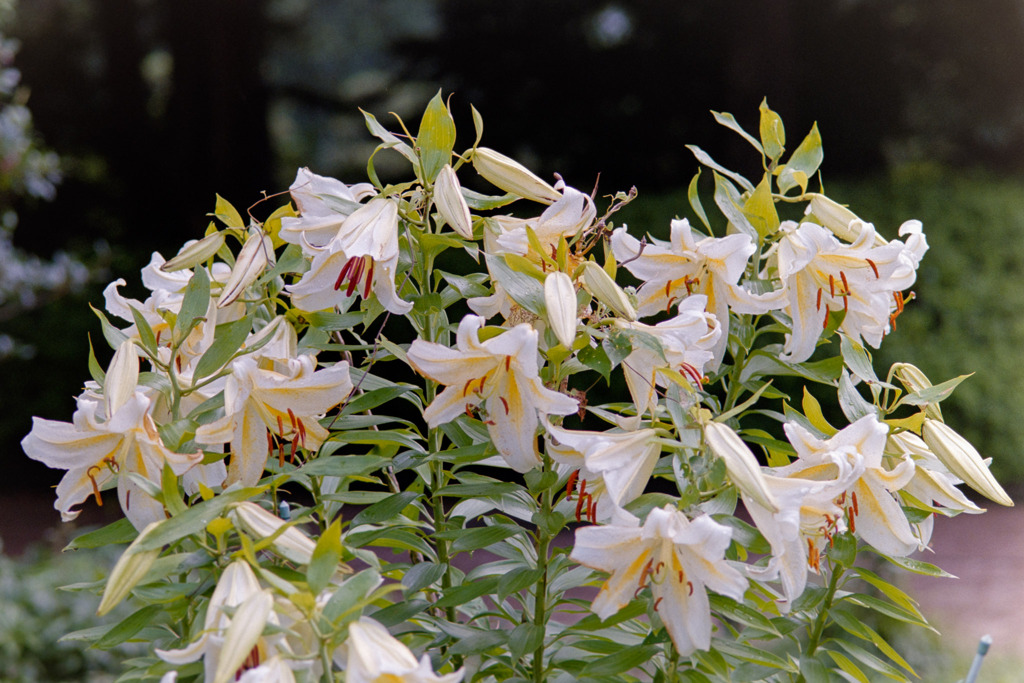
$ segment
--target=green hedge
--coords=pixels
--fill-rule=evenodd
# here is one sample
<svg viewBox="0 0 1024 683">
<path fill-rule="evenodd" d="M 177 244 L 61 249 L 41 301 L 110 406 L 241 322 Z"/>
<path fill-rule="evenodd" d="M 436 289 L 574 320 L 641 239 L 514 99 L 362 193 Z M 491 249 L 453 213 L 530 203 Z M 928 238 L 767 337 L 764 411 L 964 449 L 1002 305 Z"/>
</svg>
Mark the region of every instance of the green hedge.
<svg viewBox="0 0 1024 683">
<path fill-rule="evenodd" d="M 974 372 L 942 407 L 947 420 L 976 445 L 984 457 L 993 457 L 993 470 L 1003 482 L 1024 481 L 1024 417 L 1021 413 L 1021 399 L 1024 394 L 1024 317 L 1016 314 L 1024 310 L 1024 178 L 998 178 L 979 172 L 955 172 L 917 166 L 857 181 L 825 181 L 829 196 L 848 204 L 853 211 L 872 224 L 887 238 L 895 238 L 900 224 L 911 217 L 921 220 L 931 248 L 922 263 L 914 289 L 917 296 L 898 320 L 897 328 L 875 355 L 880 372 L 896 359 L 914 362 L 936 382 Z M 636 228 L 665 238 L 671 217 L 687 216 L 696 224 L 683 193 L 655 197 L 643 195 L 617 217 Z"/>
</svg>

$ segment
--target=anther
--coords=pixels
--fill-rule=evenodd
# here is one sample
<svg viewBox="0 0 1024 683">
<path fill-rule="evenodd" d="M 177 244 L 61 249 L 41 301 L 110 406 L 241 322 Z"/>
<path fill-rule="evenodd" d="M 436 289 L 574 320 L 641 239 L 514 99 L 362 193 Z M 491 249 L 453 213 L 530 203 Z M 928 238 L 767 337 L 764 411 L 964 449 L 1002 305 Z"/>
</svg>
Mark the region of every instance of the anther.
<svg viewBox="0 0 1024 683">
<path fill-rule="evenodd" d="M 579 474 L 579 470 L 575 470 L 570 473 L 567 481 L 566 490 L 566 500 L 571 501 L 572 497 Z"/>
<path fill-rule="evenodd" d="M 670 298 L 671 296 L 671 288 L 672 282 L 671 280 L 666 282 L 665 287 L 665 294 L 666 298 Z"/>
<path fill-rule="evenodd" d="M 871 268 L 877 280 L 880 277 L 878 269 L 875 263 L 870 259 L 865 259 L 868 264 Z"/>
<path fill-rule="evenodd" d="M 830 294 L 833 298 L 835 295 L 835 283 L 833 275 L 829 274 L 829 280 Z"/>
<path fill-rule="evenodd" d="M 510 367 L 511 361 L 512 360 L 511 356 L 505 356 L 505 361 L 504 363 L 506 372 L 510 371 Z"/>
<path fill-rule="evenodd" d="M 840 271 L 840 276 L 843 284 L 845 295 L 844 293 L 844 297 L 851 291 L 844 271 Z"/>
<path fill-rule="evenodd" d="M 334 288 L 336 290 L 340 290 L 348 274 L 352 269 L 355 258 L 353 257 L 348 260 L 342 268 L 336 281 Z"/>
<path fill-rule="evenodd" d="M 658 597 L 655 601 L 653 607 L 654 611 L 658 611 L 659 606 L 663 598 L 662 597 Z"/>
<path fill-rule="evenodd" d="M 692 582 L 688 581 L 687 580 L 688 591 L 688 595 L 692 596 L 694 591 L 694 587 Z"/>
<path fill-rule="evenodd" d="M 854 514 L 859 514 L 858 503 L 856 493 L 855 491 L 851 493 L 851 497 Z"/>
<path fill-rule="evenodd" d="M 823 293 L 823 289 L 819 287 L 817 293 L 816 310 L 820 311 Z"/>
<path fill-rule="evenodd" d="M 829 318 L 830 312 L 829 308 L 826 304 L 825 310 L 825 314 L 823 322 L 823 329 L 827 329 L 828 325 Z"/>
<path fill-rule="evenodd" d="M 510 411 L 508 402 L 507 401 L 504 397 L 499 397 L 500 402 L 501 400 L 506 415 L 509 415 Z"/>
<path fill-rule="evenodd" d="M 372 282 L 374 269 L 374 263 L 372 259 L 370 259 L 368 267 L 364 288 L 363 299 L 369 298 L 371 291 Z"/>
<path fill-rule="evenodd" d="M 365 264 L 365 258 L 359 257 L 352 269 L 352 271 L 348 286 L 346 290 L 346 295 L 350 297 L 355 290 L 361 278 Z"/>
</svg>

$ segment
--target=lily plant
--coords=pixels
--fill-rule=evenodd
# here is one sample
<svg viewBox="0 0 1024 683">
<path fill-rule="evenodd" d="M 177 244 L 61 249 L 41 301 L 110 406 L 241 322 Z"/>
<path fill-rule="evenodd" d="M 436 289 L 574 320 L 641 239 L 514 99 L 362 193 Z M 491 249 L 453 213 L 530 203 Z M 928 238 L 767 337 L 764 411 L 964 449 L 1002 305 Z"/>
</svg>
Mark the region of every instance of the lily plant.
<svg viewBox="0 0 1024 683">
<path fill-rule="evenodd" d="M 455 122 L 440 93 L 430 101 L 415 133 L 399 118 L 391 130 L 367 112 L 366 125 L 378 142 L 363 179 L 353 184 L 300 168 L 284 200 L 265 197 L 242 214 L 219 196 L 210 227 L 169 259 L 156 253 L 141 273 L 147 300 L 125 298 L 120 279 L 107 287 L 98 320 L 111 353 L 90 348 L 89 373 L 70 422 L 37 418 L 22 444 L 27 455 L 64 472 L 54 504 L 69 523 L 87 506 L 117 500 L 126 518 L 76 538 L 71 548 L 126 545 L 97 598 L 101 616 L 127 600 L 136 606 L 130 617 L 73 635 L 107 649 L 132 639 L 146 651 L 125 661 L 124 681 L 286 682 L 733 681 L 912 680 L 915 668 L 876 627 L 884 618 L 928 628 L 913 599 L 894 585 L 900 571 L 946 576 L 916 555 L 930 545 L 936 517 L 984 511 L 963 485 L 1001 505 L 1013 505 L 982 457 L 944 418 L 940 407 L 963 377 L 935 383 L 909 362 L 877 375 L 871 353 L 895 332 L 928 246 L 922 225 L 909 219 L 892 239 L 818 188 L 822 150 L 816 126 L 790 151 L 780 116 L 762 102 L 755 136 L 723 112 L 713 116 L 748 143 L 763 172 L 750 180 L 691 146 L 700 166 L 676 219 L 626 226 L 635 191 L 601 193 L 591 179 L 536 173 L 505 154 L 481 145 L 484 121 L 474 109 L 471 144 L 457 150 Z M 373 161 L 386 153 L 405 165 L 407 177 L 382 183 Z"/>
</svg>

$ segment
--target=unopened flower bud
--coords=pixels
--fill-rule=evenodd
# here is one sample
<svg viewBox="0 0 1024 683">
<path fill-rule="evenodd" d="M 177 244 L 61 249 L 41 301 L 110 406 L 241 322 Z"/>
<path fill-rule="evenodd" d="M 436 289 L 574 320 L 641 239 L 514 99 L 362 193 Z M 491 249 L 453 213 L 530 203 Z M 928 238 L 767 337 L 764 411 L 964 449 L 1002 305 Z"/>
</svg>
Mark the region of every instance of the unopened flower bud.
<svg viewBox="0 0 1024 683">
<path fill-rule="evenodd" d="M 755 456 L 743 440 L 728 426 L 719 422 L 711 421 L 704 424 L 704 432 L 705 440 L 713 453 L 725 463 L 728 475 L 741 492 L 768 510 L 777 512 L 779 508 L 768 488 L 759 464 Z"/>
<path fill-rule="evenodd" d="M 603 268 L 593 261 L 588 261 L 583 264 L 583 281 L 585 288 L 602 303 L 618 315 L 631 321 L 635 321 L 637 316 L 636 312 L 624 290 L 616 284 Z"/>
<path fill-rule="evenodd" d="M 187 242 L 182 248 L 177 255 L 160 266 L 160 271 L 171 272 L 191 268 L 213 257 L 225 242 L 225 232 L 218 231 L 207 236 L 200 240 Z"/>
<path fill-rule="evenodd" d="M 106 415 L 108 421 L 133 396 L 139 379 L 139 363 L 134 342 L 130 339 L 121 343 L 113 357 L 107 371 L 103 387 Z"/>
<path fill-rule="evenodd" d="M 273 609 L 273 597 L 268 591 L 262 590 L 250 596 L 238 606 L 225 633 L 224 638 L 217 661 L 217 665 L 212 683 L 227 683 L 232 680 L 236 680 L 236 674 L 242 667 L 252 651 L 257 645 Z"/>
<path fill-rule="evenodd" d="M 273 262 L 274 256 L 273 245 L 270 237 L 255 229 L 247 239 L 238 255 L 234 266 L 218 300 L 217 307 L 222 309 L 234 302 L 249 286 L 255 282 L 264 271 L 268 263 Z"/>
<path fill-rule="evenodd" d="M 847 208 L 824 195 L 817 193 L 811 193 L 807 213 L 812 214 L 819 220 L 821 224 L 842 240 L 852 243 L 857 240 L 865 223 L 855 214 Z M 875 244 L 880 246 L 885 244 L 886 240 L 876 234 Z"/>
<path fill-rule="evenodd" d="M 561 194 L 550 185 L 541 179 L 523 165 L 508 157 L 488 148 L 480 147 L 473 152 L 472 162 L 474 167 L 480 175 L 500 189 L 530 200 L 549 204 L 561 198 Z"/>
<path fill-rule="evenodd" d="M 434 191 L 434 199 L 439 213 L 444 219 L 458 234 L 467 239 L 473 239 L 472 223 L 468 206 L 462 194 L 457 177 L 450 164 L 446 164 L 439 173 L 435 182 Z"/>
<path fill-rule="evenodd" d="M 254 503 L 245 501 L 233 506 L 229 514 L 231 518 L 239 528 L 257 538 L 262 539 L 277 535 L 271 543 L 274 550 L 285 558 L 298 564 L 310 564 L 315 547 L 314 541 L 296 527 L 291 526 L 278 533 L 286 524 L 283 520 Z M 347 565 L 339 564 L 339 572 L 348 573 L 352 571 Z"/>
<path fill-rule="evenodd" d="M 562 272 L 557 271 L 547 274 L 544 285 L 544 291 L 548 322 L 558 341 L 567 348 L 571 349 L 575 338 L 578 321 L 576 291 L 569 276 Z"/>
<path fill-rule="evenodd" d="M 999 504 L 1006 506 L 1014 506 L 1013 502 L 993 476 L 988 467 L 975 448 L 965 439 L 943 422 L 926 418 L 923 423 L 922 437 L 931 451 L 947 468 L 952 473 L 973 489 Z"/>
<path fill-rule="evenodd" d="M 143 551 L 136 550 L 140 545 L 160 522 L 151 522 L 125 551 L 118 560 L 108 578 L 97 612 L 99 616 L 103 616 L 116 606 L 138 584 L 153 565 L 161 552 L 160 548 Z"/>
<path fill-rule="evenodd" d="M 910 393 L 918 393 L 933 386 L 925 374 L 917 367 L 909 363 L 900 362 L 893 365 L 893 372 L 895 376 L 906 388 Z M 925 413 L 927 417 L 942 421 L 941 411 L 938 403 L 928 403 L 925 408 Z"/>
</svg>

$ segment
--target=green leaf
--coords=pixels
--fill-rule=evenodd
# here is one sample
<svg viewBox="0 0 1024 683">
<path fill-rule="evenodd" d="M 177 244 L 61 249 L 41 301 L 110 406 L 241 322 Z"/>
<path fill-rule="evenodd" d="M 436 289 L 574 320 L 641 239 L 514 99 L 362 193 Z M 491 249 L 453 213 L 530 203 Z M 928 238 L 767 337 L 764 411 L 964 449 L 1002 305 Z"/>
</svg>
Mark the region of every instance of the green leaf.
<svg viewBox="0 0 1024 683">
<path fill-rule="evenodd" d="M 503 600 L 508 596 L 512 594 L 536 585 L 543 574 L 542 570 L 529 567 L 520 567 L 502 575 L 497 587 L 497 595 L 499 600 Z"/>
<path fill-rule="evenodd" d="M 806 192 L 808 179 L 816 173 L 823 159 L 822 143 L 816 122 L 809 133 L 790 157 L 786 165 L 779 170 L 778 185 L 783 194 L 788 193 L 790 189 L 800 186 L 802 192 Z"/>
<path fill-rule="evenodd" d="M 714 649 L 720 652 L 744 661 L 785 670 L 790 668 L 786 661 L 778 656 L 764 649 L 751 646 L 744 643 L 715 638 L 713 642 Z"/>
<path fill-rule="evenodd" d="M 741 127 L 734 117 L 731 113 L 711 111 L 712 115 L 719 124 L 737 133 L 753 146 L 759 153 L 763 154 L 765 153 L 760 142 Z"/>
<path fill-rule="evenodd" d="M 145 317 L 133 306 L 129 306 L 143 347 L 147 352 L 156 357 L 157 343 L 155 335 L 151 327 Z"/>
<path fill-rule="evenodd" d="M 691 181 L 688 188 L 688 200 L 691 207 L 706 229 L 710 232 L 710 224 L 700 198 L 698 184 L 699 179 L 701 175 L 701 169 L 699 169 Z"/>
<path fill-rule="evenodd" d="M 88 361 L 88 367 L 90 375 L 95 382 L 102 386 L 105 384 L 105 372 L 96 359 L 93 346 L 91 342 L 91 335 L 87 335 L 89 348 Z"/>
<path fill-rule="evenodd" d="M 450 162 L 456 135 L 455 125 L 439 90 L 429 102 L 422 118 L 416 141 L 419 150 L 425 182 L 432 182 L 444 166 Z"/>
<path fill-rule="evenodd" d="M 425 561 L 415 564 L 406 571 L 401 580 L 401 582 L 405 589 L 405 595 L 408 596 L 431 585 L 440 580 L 446 570 L 446 566 L 439 564 Z"/>
<path fill-rule="evenodd" d="M 488 547 L 517 534 L 522 533 L 523 529 L 515 525 L 507 524 L 496 524 L 491 526 L 477 527 L 459 530 L 451 548 L 452 553 L 466 552 Z"/>
<path fill-rule="evenodd" d="M 895 388 L 890 385 L 880 382 L 874 371 L 870 354 L 864 345 L 844 334 L 840 334 L 841 353 L 846 365 L 854 376 L 869 384 L 880 384 L 889 388 Z"/>
<path fill-rule="evenodd" d="M 361 601 L 365 599 L 381 582 L 380 574 L 370 567 L 358 573 L 344 581 L 334 592 L 323 609 L 322 615 L 331 622 L 335 622 L 342 616 L 358 607 Z"/>
<path fill-rule="evenodd" d="M 482 116 L 476 108 L 472 104 L 470 105 L 475 134 L 475 140 L 473 144 L 473 148 L 477 147 L 482 138 L 484 127 L 484 122 Z"/>
<path fill-rule="evenodd" d="M 839 667 L 843 671 L 855 679 L 860 683 L 870 683 L 869 679 L 860 668 L 855 665 L 850 659 L 841 653 L 836 651 L 826 649 L 825 651 Z"/>
<path fill-rule="evenodd" d="M 138 536 L 138 532 L 127 518 L 122 518 L 99 529 L 79 535 L 64 547 L 64 551 L 101 547 L 106 545 L 130 543 Z"/>
<path fill-rule="evenodd" d="M 314 476 L 325 476 L 346 477 L 364 475 L 386 465 L 388 460 L 379 456 L 371 455 L 360 456 L 352 455 L 336 456 L 320 457 L 304 465 L 292 473 L 293 477 L 297 475 Z"/>
<path fill-rule="evenodd" d="M 800 672 L 805 683 L 829 683 L 829 678 L 827 669 L 821 662 L 814 658 L 805 655 L 800 658 Z"/>
<path fill-rule="evenodd" d="M 544 627 L 533 623 L 523 623 L 518 625 L 514 628 L 509 636 L 509 653 L 514 661 L 521 659 L 524 654 L 529 652 L 531 653 L 535 651 L 543 645 L 545 633 Z"/>
<path fill-rule="evenodd" d="M 769 108 L 766 99 L 760 104 L 760 118 L 759 131 L 765 155 L 773 161 L 781 156 L 785 147 L 785 131 L 781 117 L 775 112 Z"/>
<path fill-rule="evenodd" d="M 398 516 L 404 509 L 414 501 L 421 497 L 421 494 L 415 491 L 402 491 L 389 496 L 381 501 L 366 508 L 357 514 L 352 520 L 351 527 L 355 527 L 365 524 L 376 524 L 392 520 Z"/>
<path fill-rule="evenodd" d="M 174 543 L 187 536 L 203 532 L 210 521 L 222 514 L 229 505 L 254 498 L 266 490 L 265 486 L 259 487 L 246 487 L 225 491 L 209 501 L 204 501 L 193 506 L 176 516 L 162 521 L 135 548 L 135 552 L 142 552 L 159 549 L 168 544 Z"/>
<path fill-rule="evenodd" d="M 714 171 L 730 178 L 739 185 L 746 191 L 753 191 L 754 187 L 748 180 L 741 175 L 723 167 L 716 162 L 703 150 L 699 147 L 694 145 L 685 145 L 691 151 L 700 163 L 710 168 Z"/>
<path fill-rule="evenodd" d="M 306 319 L 310 325 L 328 331 L 338 331 L 347 330 L 352 328 L 361 322 L 363 315 L 357 312 L 343 313 L 322 311 L 306 314 Z"/>
<path fill-rule="evenodd" d="M 197 323 L 200 319 L 204 319 L 210 304 L 210 282 L 205 270 L 201 268 L 196 268 L 185 289 L 184 297 L 174 327 L 174 337 L 175 341 L 183 340 Z"/>
<path fill-rule="evenodd" d="M 899 588 L 889 583 L 873 572 L 863 567 L 852 567 L 852 571 L 856 574 L 858 578 L 868 583 L 877 589 L 895 603 L 907 610 L 919 616 L 922 621 L 926 620 L 917 609 L 917 602 L 905 592 Z"/>
<path fill-rule="evenodd" d="M 740 208 L 744 203 L 736 188 L 724 177 L 715 171 L 713 175 L 715 181 L 714 200 L 719 209 L 729 222 L 733 226 L 739 231 L 747 235 L 756 241 L 758 237 L 757 231 L 744 214 Z M 752 185 L 749 189 L 752 193 L 754 189 Z"/>
<path fill-rule="evenodd" d="M 230 228 L 245 229 L 245 223 L 238 211 L 234 208 L 232 204 L 218 194 L 217 193 L 214 215 L 218 219 L 226 226 Z"/>
<path fill-rule="evenodd" d="M 97 649 L 106 650 L 124 642 L 133 636 L 146 626 L 154 622 L 158 616 L 165 608 L 161 605 L 146 605 L 112 627 L 92 645 Z"/>
<path fill-rule="evenodd" d="M 828 550 L 828 556 L 836 562 L 846 568 L 853 567 L 857 554 L 857 541 L 855 536 L 851 532 L 846 532 L 841 534 L 837 534 L 832 537 L 832 542 L 831 546 Z"/>
<path fill-rule="evenodd" d="M 341 530 L 341 519 L 338 518 L 325 530 L 317 541 L 306 575 L 307 581 L 311 592 L 315 595 L 325 589 L 336 571 L 342 555 Z"/>
<path fill-rule="evenodd" d="M 503 195 L 487 195 L 464 188 L 461 188 L 461 192 L 469 208 L 473 211 L 487 211 L 502 207 L 517 201 L 519 197 L 511 193 L 507 193 Z"/>
<path fill-rule="evenodd" d="M 596 371 L 603 376 L 606 381 L 609 380 L 611 371 L 613 367 L 612 363 L 607 354 L 602 346 L 593 347 L 587 346 L 578 352 L 577 358 L 582 363 L 589 368 Z"/>
<path fill-rule="evenodd" d="M 420 453 L 426 452 L 422 445 L 418 442 L 414 436 L 406 432 L 393 430 L 382 430 L 378 431 L 368 430 L 337 432 L 332 434 L 329 439 L 329 443 L 336 444 L 343 444 L 396 445 L 408 448 Z"/>
<path fill-rule="evenodd" d="M 757 610 L 727 597 L 710 593 L 709 598 L 712 609 L 716 614 L 741 624 L 775 635 L 780 635 L 779 631 L 769 618 Z"/>
<path fill-rule="evenodd" d="M 509 636 L 508 632 L 496 628 L 496 630 L 475 630 L 470 634 L 460 636 L 450 649 L 451 654 L 467 656 L 481 653 L 499 647 L 505 648 Z"/>
<path fill-rule="evenodd" d="M 613 329 L 603 341 L 601 345 L 613 367 L 617 366 L 631 354 L 633 350 L 633 342 L 631 337 L 622 330 L 617 329 Z"/>
<path fill-rule="evenodd" d="M 766 174 L 742 207 L 742 212 L 761 238 L 774 234 L 778 229 L 780 223 L 772 195 L 770 177 Z"/>
<path fill-rule="evenodd" d="M 616 676 L 647 663 L 660 652 L 660 647 L 649 645 L 625 647 L 618 652 L 592 660 L 582 669 L 581 676 Z"/>
<path fill-rule="evenodd" d="M 371 134 L 382 140 L 382 145 L 377 149 L 393 149 L 403 156 L 413 164 L 414 169 L 419 169 L 420 161 L 414 150 L 408 145 L 391 133 L 382 125 L 378 122 L 374 115 L 363 110 L 359 110 L 363 113 L 366 125 Z"/>
<path fill-rule="evenodd" d="M 237 321 L 217 325 L 213 342 L 199 360 L 194 371 L 194 380 L 198 380 L 213 374 L 221 369 L 241 348 L 252 328 L 253 319 L 251 314 Z"/>
<path fill-rule="evenodd" d="M 878 553 L 882 557 L 902 568 L 917 574 L 947 578 L 958 578 L 934 565 L 925 562 L 904 557 L 891 557 Z"/>
<path fill-rule="evenodd" d="M 475 580 L 471 583 L 446 590 L 441 598 L 433 606 L 440 608 L 454 607 L 463 604 L 486 594 L 492 593 L 501 577 L 495 576 L 490 576 Z"/>
<path fill-rule="evenodd" d="M 103 312 L 89 304 L 90 308 L 97 316 L 100 320 L 101 324 L 102 333 L 110 348 L 115 349 L 119 348 L 122 343 L 129 338 L 126 334 L 112 325 Z"/>
<path fill-rule="evenodd" d="M 485 254 L 488 268 L 494 279 L 516 303 L 532 313 L 541 317 L 545 316 L 546 310 L 544 295 L 543 284 L 535 278 L 512 269 L 501 256 Z"/>
</svg>

